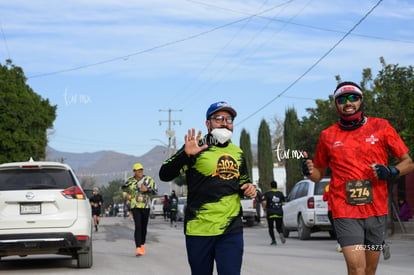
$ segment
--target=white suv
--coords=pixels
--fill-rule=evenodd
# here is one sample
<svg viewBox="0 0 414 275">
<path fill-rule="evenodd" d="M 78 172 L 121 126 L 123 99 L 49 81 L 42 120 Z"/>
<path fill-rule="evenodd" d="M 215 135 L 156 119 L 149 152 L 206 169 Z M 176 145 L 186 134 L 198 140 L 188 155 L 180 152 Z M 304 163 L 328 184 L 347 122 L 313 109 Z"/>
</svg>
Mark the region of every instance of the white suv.
<svg viewBox="0 0 414 275">
<path fill-rule="evenodd" d="M 164 212 L 163 209 L 163 197 L 153 197 L 151 201 L 150 214 L 150 218 L 154 218 L 157 216 L 162 216 Z"/>
<path fill-rule="evenodd" d="M 177 213 L 177 220 L 179 221 L 183 221 L 185 217 L 185 211 L 187 203 L 187 197 L 180 197 L 178 198 Z"/>
<path fill-rule="evenodd" d="M 302 180 L 295 184 L 287 199 L 286 203 L 283 207 L 283 233 L 285 237 L 288 237 L 290 231 L 298 231 L 298 235 L 301 240 L 309 239 L 312 232 L 323 231 L 329 231 L 331 237 L 334 237 L 334 235 L 331 224 L 328 217 L 328 211 L 327 202 L 322 199 L 324 190 L 326 185 L 329 184 L 330 178 L 323 178 L 320 182 L 316 183 L 308 179 Z"/>
<path fill-rule="evenodd" d="M 78 268 L 90 268 L 92 264 L 92 229 L 91 208 L 88 200 L 72 170 L 68 165 L 56 162 L 39 162 L 31 160 L 27 162 L 4 163 L 0 165 L 0 257 L 16 255 L 23 256 L 35 254 L 59 254 L 72 256 L 77 262 Z"/>
</svg>

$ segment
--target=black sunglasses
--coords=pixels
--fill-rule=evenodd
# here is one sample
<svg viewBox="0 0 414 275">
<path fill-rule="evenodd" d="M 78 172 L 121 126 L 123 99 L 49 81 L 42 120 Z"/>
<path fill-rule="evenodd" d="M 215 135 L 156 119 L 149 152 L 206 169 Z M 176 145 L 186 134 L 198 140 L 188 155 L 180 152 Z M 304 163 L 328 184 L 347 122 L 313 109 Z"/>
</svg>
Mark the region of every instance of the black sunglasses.
<svg viewBox="0 0 414 275">
<path fill-rule="evenodd" d="M 352 103 L 353 102 L 355 102 L 359 100 L 360 98 L 359 96 L 352 94 L 348 94 L 350 95 L 342 95 L 340 96 L 336 99 L 337 103 L 341 104 L 345 104 L 347 101 L 347 100 Z"/>
</svg>

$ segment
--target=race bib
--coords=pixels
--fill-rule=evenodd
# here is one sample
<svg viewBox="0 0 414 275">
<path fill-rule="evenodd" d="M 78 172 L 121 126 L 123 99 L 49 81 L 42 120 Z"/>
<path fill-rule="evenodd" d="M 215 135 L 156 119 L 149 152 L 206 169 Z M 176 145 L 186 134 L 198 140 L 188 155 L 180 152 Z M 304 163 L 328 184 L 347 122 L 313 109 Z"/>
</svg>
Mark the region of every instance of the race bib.
<svg viewBox="0 0 414 275">
<path fill-rule="evenodd" d="M 346 190 L 347 200 L 348 204 L 353 205 L 363 205 L 372 203 L 372 180 L 370 179 L 365 179 L 361 180 L 357 180 L 347 181 L 346 184 Z"/>
<path fill-rule="evenodd" d="M 145 201 L 144 196 L 140 194 L 140 195 L 137 196 L 136 199 L 137 202 L 144 202 Z"/>
</svg>

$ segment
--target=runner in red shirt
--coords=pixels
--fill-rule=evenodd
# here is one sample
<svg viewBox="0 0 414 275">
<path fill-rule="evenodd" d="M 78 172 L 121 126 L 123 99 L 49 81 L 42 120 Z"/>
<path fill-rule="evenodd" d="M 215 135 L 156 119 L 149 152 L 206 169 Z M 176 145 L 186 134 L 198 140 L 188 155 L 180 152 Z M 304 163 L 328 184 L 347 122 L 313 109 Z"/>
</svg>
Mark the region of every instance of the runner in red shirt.
<svg viewBox="0 0 414 275">
<path fill-rule="evenodd" d="M 329 165 L 332 173 L 329 190 L 336 234 L 344 255 L 347 264 L 348 274 L 375 274 L 385 236 L 386 218 L 388 211 L 387 180 L 406 174 L 414 170 L 414 165 L 408 153 L 408 149 L 395 130 L 387 120 L 363 116 L 363 95 L 360 87 L 352 82 L 342 82 L 336 88 L 334 95 L 335 103 L 339 117 L 338 122 L 322 132 L 316 150 L 314 161 L 309 159 L 305 160 L 302 167 L 304 174 L 317 183 L 325 174 Z M 400 162 L 395 166 L 388 166 L 388 152 Z M 308 157 L 307 152 L 303 156 Z"/>
</svg>

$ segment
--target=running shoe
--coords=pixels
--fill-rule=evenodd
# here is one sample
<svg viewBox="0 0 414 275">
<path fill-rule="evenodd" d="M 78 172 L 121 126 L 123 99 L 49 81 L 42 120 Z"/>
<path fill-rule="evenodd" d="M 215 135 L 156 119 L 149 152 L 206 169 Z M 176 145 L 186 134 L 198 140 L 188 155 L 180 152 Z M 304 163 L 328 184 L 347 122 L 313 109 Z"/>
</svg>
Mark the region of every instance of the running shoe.
<svg viewBox="0 0 414 275">
<path fill-rule="evenodd" d="M 284 244 L 286 241 L 285 237 L 284 237 L 283 233 L 281 233 L 279 234 L 281 242 Z"/>
<path fill-rule="evenodd" d="M 136 250 L 136 254 L 135 252 L 136 256 L 141 256 L 142 255 L 142 251 L 141 247 L 137 247 Z"/>
<path fill-rule="evenodd" d="M 390 251 L 390 247 L 388 243 L 384 242 L 382 248 L 383 256 L 384 260 L 386 260 L 390 259 L 391 255 Z"/>
</svg>

